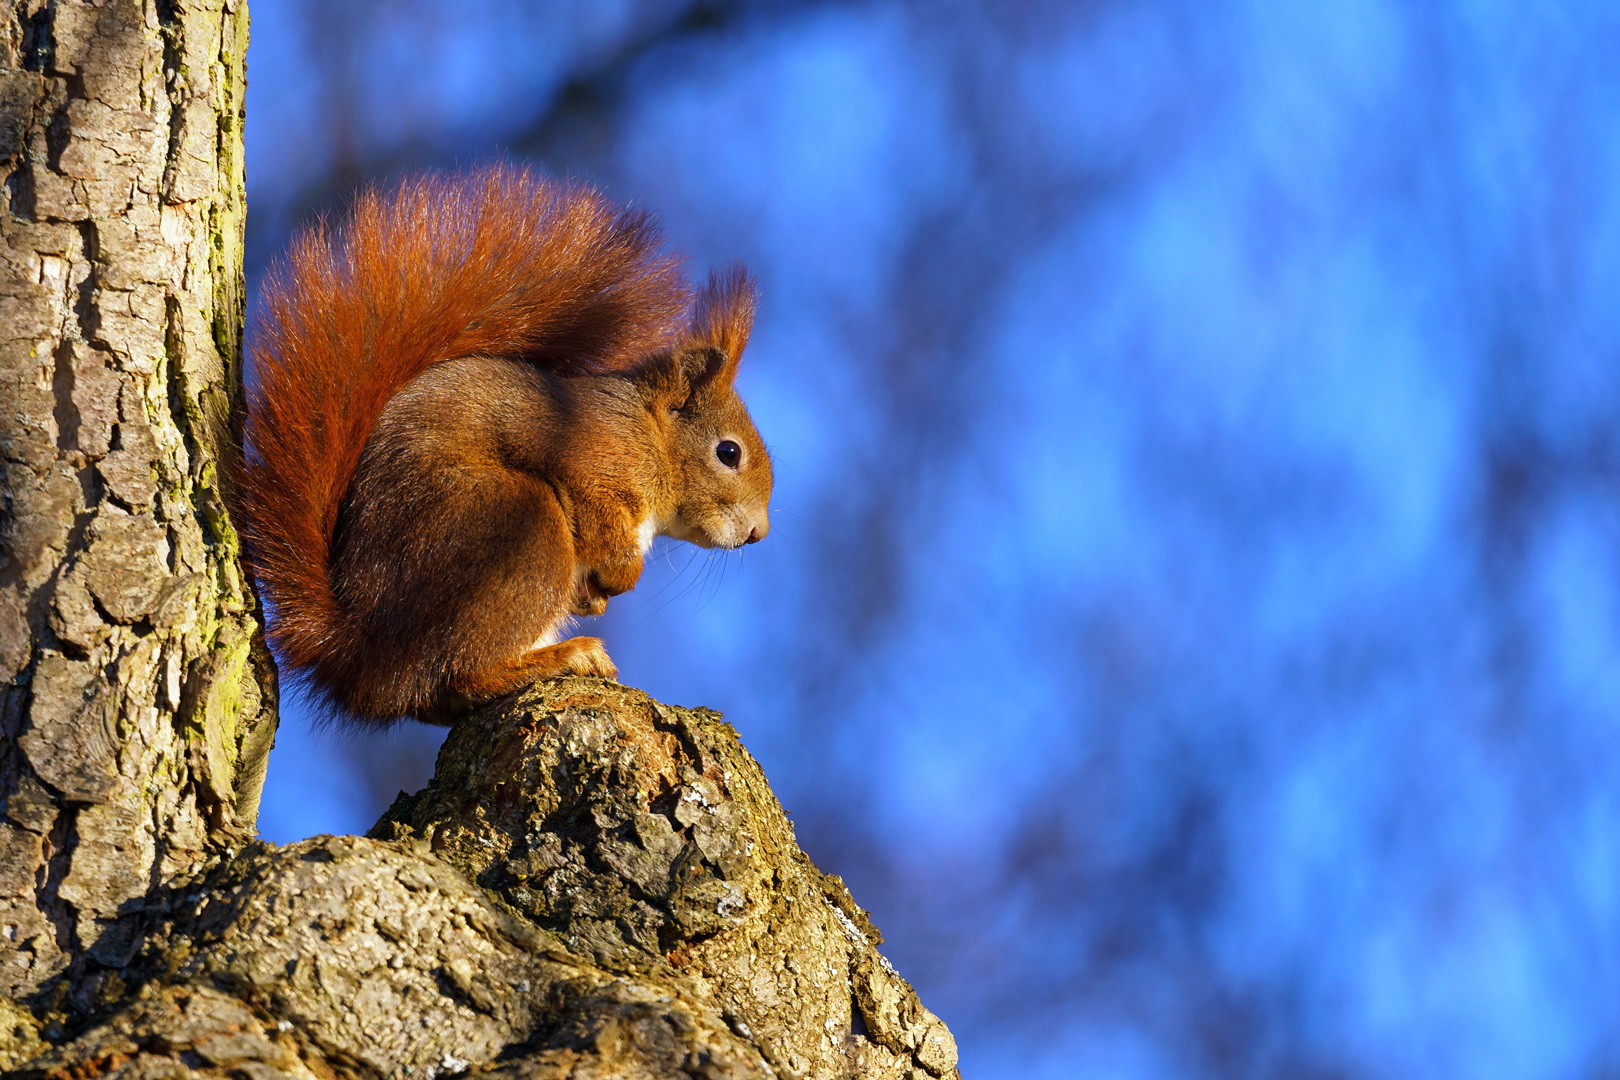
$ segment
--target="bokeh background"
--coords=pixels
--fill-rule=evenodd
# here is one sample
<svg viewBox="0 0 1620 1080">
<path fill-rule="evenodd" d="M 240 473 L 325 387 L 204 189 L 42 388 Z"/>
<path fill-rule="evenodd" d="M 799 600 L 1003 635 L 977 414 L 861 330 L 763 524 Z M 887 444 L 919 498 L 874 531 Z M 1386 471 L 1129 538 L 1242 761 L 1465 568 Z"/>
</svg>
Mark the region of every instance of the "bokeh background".
<svg viewBox="0 0 1620 1080">
<path fill-rule="evenodd" d="M 896 964 L 958 1035 L 968 1078 L 1596 1078 L 1620 1075 L 1620 7 L 1610 3 L 1152 0 L 729 3 L 674 0 L 254 0 L 248 132 L 250 269 L 256 280 L 296 226 L 375 178 L 512 156 L 653 209 L 697 270 L 745 259 L 765 297 L 742 387 L 775 454 L 779 486 L 768 543 L 713 557 L 666 541 L 638 592 L 616 600 L 602 630 L 627 680 L 673 702 L 723 709 L 768 771 L 808 850 L 871 910 Z M 439 733 L 414 725 L 380 737 L 315 732 L 293 706 L 271 761 L 261 829 L 273 841 L 365 829 L 397 791 L 424 783 Z"/>
</svg>

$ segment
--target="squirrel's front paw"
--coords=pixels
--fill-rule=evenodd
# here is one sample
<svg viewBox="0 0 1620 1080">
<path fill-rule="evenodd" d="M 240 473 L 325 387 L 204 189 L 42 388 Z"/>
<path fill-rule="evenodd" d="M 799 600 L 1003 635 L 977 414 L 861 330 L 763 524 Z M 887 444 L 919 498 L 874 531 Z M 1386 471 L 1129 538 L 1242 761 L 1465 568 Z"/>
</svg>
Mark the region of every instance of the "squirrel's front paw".
<svg viewBox="0 0 1620 1080">
<path fill-rule="evenodd" d="M 638 556 L 631 559 L 617 559 L 594 566 L 587 577 L 587 587 L 591 592 L 611 597 L 630 591 L 636 586 L 643 568 L 642 561 Z"/>
<path fill-rule="evenodd" d="M 616 678 L 617 668 L 608 656 L 602 641 L 593 637 L 577 637 L 531 650 L 518 657 L 479 671 L 461 673 L 452 680 L 449 689 L 475 702 L 485 701 L 507 693 L 535 679 L 572 674 Z"/>
<path fill-rule="evenodd" d="M 600 638 L 582 636 L 568 639 L 549 647 L 560 673 L 600 676 L 606 678 L 617 678 L 617 667 L 609 657 Z"/>
<path fill-rule="evenodd" d="M 576 575 L 576 591 L 571 601 L 569 609 L 570 613 L 577 616 L 593 616 L 603 614 L 606 610 L 610 593 L 603 589 L 594 571 L 585 571 Z"/>
</svg>

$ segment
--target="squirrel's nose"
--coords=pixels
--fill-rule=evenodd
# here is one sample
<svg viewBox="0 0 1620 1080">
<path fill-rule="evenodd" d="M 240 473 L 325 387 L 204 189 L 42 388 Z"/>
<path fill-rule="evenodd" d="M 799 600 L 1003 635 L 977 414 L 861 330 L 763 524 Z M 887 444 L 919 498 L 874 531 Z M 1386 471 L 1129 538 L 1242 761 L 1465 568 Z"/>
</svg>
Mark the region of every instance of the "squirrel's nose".
<svg viewBox="0 0 1620 1080">
<path fill-rule="evenodd" d="M 757 525 L 751 531 L 745 542 L 750 544 L 755 543 L 763 539 L 763 534 Z"/>
</svg>

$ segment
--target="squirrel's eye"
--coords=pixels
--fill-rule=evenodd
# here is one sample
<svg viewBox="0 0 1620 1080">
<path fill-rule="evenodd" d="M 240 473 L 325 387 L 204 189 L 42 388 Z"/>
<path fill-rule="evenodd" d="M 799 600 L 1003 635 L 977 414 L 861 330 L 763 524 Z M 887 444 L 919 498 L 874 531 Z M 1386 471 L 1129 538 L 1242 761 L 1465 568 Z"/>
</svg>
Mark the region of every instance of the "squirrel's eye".
<svg viewBox="0 0 1620 1080">
<path fill-rule="evenodd" d="M 721 440 L 715 448 L 716 457 L 722 465 L 734 469 L 738 467 L 742 454 L 741 447 L 735 442 L 731 440 Z"/>
</svg>

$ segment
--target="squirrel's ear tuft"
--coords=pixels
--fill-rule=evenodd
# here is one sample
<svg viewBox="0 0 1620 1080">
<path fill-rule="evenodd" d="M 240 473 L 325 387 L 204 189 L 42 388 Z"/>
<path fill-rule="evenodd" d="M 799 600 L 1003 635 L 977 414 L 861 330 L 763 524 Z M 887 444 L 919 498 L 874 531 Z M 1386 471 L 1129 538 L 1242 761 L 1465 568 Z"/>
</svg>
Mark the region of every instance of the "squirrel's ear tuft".
<svg viewBox="0 0 1620 1080">
<path fill-rule="evenodd" d="M 717 385 L 728 385 L 733 381 L 750 333 L 755 307 L 755 285 L 741 266 L 711 274 L 708 284 L 700 291 L 687 328 L 674 350 L 646 359 L 637 376 L 657 399 L 682 409 L 694 397 Z"/>
<path fill-rule="evenodd" d="M 706 286 L 698 296 L 685 349 L 714 349 L 722 355 L 723 361 L 719 371 L 713 373 L 728 383 L 734 379 L 742 353 L 748 342 L 756 306 L 757 291 L 755 283 L 744 267 L 737 265 L 724 272 L 712 272 Z"/>
</svg>

